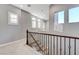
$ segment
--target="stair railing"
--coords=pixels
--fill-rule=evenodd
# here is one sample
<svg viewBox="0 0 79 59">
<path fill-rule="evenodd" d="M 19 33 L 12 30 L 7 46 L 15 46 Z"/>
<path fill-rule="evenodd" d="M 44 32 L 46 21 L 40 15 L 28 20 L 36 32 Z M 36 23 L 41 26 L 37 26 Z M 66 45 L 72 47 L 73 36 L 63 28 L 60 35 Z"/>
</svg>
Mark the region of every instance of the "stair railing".
<svg viewBox="0 0 79 59">
<path fill-rule="evenodd" d="M 43 54 L 52 55 L 52 54 L 55 55 L 71 55 L 72 51 L 71 52 L 72 48 L 71 50 L 72 46 L 74 50 L 73 51 L 73 55 L 76 55 L 77 54 L 77 50 L 76 52 L 77 48 L 76 50 L 77 46 L 76 48 L 77 44 L 76 42 L 79 38 L 79 37 L 66 36 L 62 35 L 50 34 L 45 33 L 31 32 L 27 30 L 27 40 L 26 41 L 27 45 L 29 45 L 29 41 L 28 34 L 30 35 L 37 45 L 42 52 Z M 42 45 L 43 43 L 44 47 L 47 47 L 47 50 L 45 51 L 42 49 L 34 37 L 33 34 L 40 36 L 40 38 L 39 38 Z M 75 40 L 73 42 L 70 40 Z M 73 45 L 70 44 L 73 43 Z M 62 46 L 63 46 L 63 47 L 62 48 Z"/>
</svg>

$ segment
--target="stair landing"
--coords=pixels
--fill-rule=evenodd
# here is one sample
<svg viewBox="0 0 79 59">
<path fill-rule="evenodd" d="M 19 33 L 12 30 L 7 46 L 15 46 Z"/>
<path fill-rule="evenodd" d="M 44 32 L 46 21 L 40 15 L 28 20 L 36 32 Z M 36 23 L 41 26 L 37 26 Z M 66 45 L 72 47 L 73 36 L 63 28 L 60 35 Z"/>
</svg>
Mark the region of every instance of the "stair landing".
<svg viewBox="0 0 79 59">
<path fill-rule="evenodd" d="M 42 54 L 38 52 L 29 46 L 25 44 L 25 39 L 21 39 L 23 40 L 19 40 L 10 44 L 4 46 L 0 46 L 0 55 L 40 55 Z"/>
</svg>

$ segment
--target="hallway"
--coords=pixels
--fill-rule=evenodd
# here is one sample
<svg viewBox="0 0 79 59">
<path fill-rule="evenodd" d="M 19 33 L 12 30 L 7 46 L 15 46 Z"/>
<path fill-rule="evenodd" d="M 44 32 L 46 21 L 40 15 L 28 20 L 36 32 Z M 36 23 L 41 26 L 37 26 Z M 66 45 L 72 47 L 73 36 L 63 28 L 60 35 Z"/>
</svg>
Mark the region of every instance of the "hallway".
<svg viewBox="0 0 79 59">
<path fill-rule="evenodd" d="M 23 40 L 20 40 L 13 42 L 9 44 L 3 45 L 5 46 L 0 46 L 0 55 L 42 55 L 36 51 L 32 48 L 26 45 L 25 45 L 24 41 L 25 43 L 25 39 L 21 39 Z"/>
</svg>

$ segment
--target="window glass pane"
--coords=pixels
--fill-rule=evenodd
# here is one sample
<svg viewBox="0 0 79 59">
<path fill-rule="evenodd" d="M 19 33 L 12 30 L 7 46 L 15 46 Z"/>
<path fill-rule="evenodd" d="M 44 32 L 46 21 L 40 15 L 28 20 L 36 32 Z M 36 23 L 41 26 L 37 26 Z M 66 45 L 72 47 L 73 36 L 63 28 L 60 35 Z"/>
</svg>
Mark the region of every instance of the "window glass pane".
<svg viewBox="0 0 79 59">
<path fill-rule="evenodd" d="M 63 31 L 63 27 L 64 19 L 64 11 L 61 11 L 54 14 L 54 31 L 61 32 Z"/>
<path fill-rule="evenodd" d="M 32 28 L 36 28 L 36 21 L 32 21 Z"/>
<path fill-rule="evenodd" d="M 70 9 L 69 10 L 69 23 L 78 22 L 79 22 L 79 7 L 74 8 Z"/>
<path fill-rule="evenodd" d="M 58 23 L 64 23 L 64 11 L 62 11 L 58 13 Z"/>
<path fill-rule="evenodd" d="M 60 11 L 60 12 L 54 14 L 54 24 L 57 24 L 64 23 L 64 11 Z"/>
<path fill-rule="evenodd" d="M 10 18 L 17 18 L 17 15 L 15 14 L 10 13 Z"/>
<path fill-rule="evenodd" d="M 33 17 L 32 20 L 36 20 L 37 19 Z"/>
<path fill-rule="evenodd" d="M 8 20 L 9 18 L 9 24 L 18 24 L 18 15 L 14 13 L 10 12 L 9 12 L 8 16 L 9 16 Z"/>
<path fill-rule="evenodd" d="M 45 30 L 45 23 L 44 20 L 42 26 L 43 30 Z"/>
<path fill-rule="evenodd" d="M 38 19 L 38 28 L 42 27 L 41 26 L 41 21 L 42 20 Z"/>
<path fill-rule="evenodd" d="M 36 28 L 36 18 L 32 18 L 32 28 Z"/>
<path fill-rule="evenodd" d="M 16 19 L 11 19 L 10 22 L 12 23 L 16 23 L 14 24 L 18 23 Z"/>
</svg>

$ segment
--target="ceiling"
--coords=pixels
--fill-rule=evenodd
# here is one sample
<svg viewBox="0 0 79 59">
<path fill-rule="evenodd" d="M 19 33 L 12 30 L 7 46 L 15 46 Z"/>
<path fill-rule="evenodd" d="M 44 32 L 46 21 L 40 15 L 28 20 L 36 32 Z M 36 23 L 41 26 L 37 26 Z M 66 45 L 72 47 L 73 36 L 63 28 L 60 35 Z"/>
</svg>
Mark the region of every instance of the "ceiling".
<svg viewBox="0 0 79 59">
<path fill-rule="evenodd" d="M 33 15 L 43 19 L 48 20 L 49 18 L 49 4 L 12 4 L 15 6 L 20 8 L 29 12 Z"/>
</svg>

